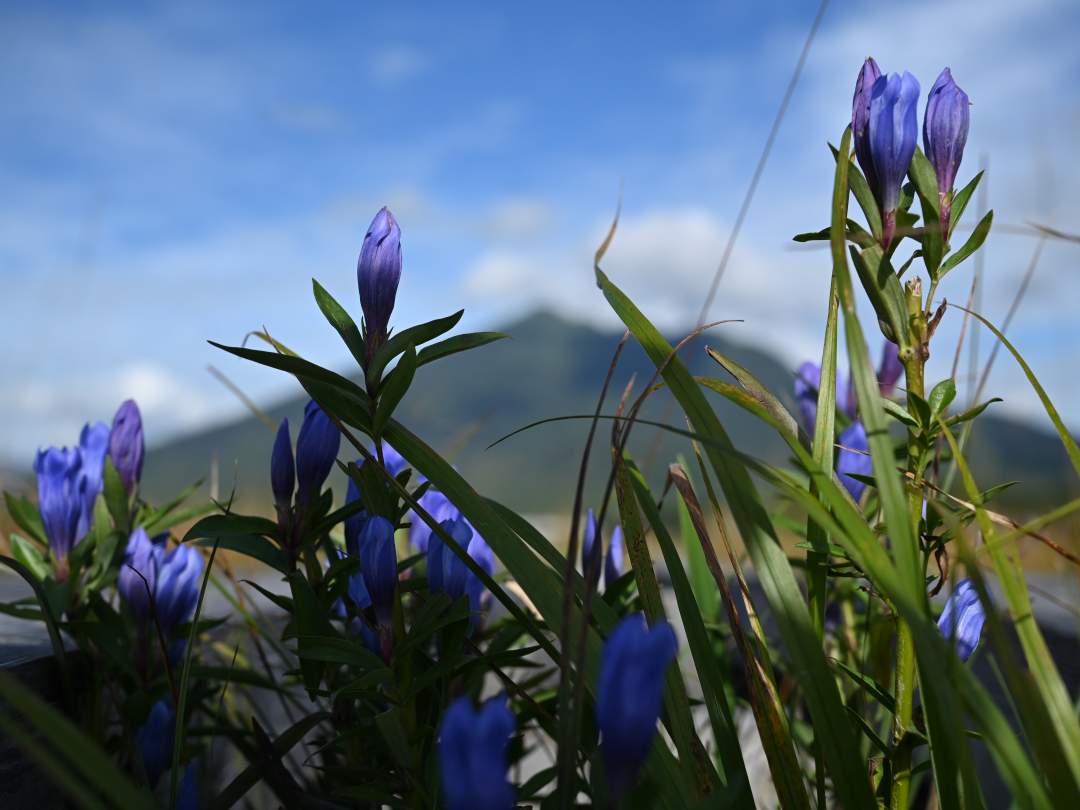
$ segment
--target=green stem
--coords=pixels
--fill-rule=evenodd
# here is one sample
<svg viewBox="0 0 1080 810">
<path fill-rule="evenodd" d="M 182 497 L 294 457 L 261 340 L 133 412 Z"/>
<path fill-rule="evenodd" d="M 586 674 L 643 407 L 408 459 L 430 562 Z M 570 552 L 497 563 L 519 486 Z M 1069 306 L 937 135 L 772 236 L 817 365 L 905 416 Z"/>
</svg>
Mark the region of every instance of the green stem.
<svg viewBox="0 0 1080 810">
<path fill-rule="evenodd" d="M 896 704 L 892 734 L 894 750 L 892 757 L 892 783 L 890 801 L 890 810 L 908 810 L 910 796 L 911 764 L 912 744 L 906 733 L 912 723 L 916 667 L 914 646 L 910 626 L 898 617 L 897 654 L 894 689 Z M 908 491 L 908 505 L 912 525 L 917 529 L 922 516 L 921 458 L 922 452 L 921 437 L 910 429 L 908 435 L 908 469 L 915 477 Z M 926 362 L 921 351 L 916 350 L 905 363 L 907 390 L 921 398 L 925 397 L 924 367 Z M 914 414 L 914 408 L 909 397 L 909 408 Z"/>
</svg>

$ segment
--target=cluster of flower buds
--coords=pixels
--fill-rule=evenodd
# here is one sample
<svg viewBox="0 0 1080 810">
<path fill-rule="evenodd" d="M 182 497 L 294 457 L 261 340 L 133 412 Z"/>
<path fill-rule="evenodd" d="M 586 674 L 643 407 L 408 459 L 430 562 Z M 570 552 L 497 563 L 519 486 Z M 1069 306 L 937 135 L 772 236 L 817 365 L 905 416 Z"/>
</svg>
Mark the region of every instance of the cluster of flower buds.
<svg viewBox="0 0 1080 810">
<path fill-rule="evenodd" d="M 887 250 L 895 237 L 896 215 L 902 184 L 913 158 L 918 137 L 917 105 L 920 89 L 918 81 L 909 73 L 884 75 L 873 58 L 866 58 L 857 78 L 852 107 L 852 131 L 856 156 L 881 212 L 883 225 L 882 243 Z M 936 172 L 943 238 L 948 239 L 951 200 L 954 182 L 966 142 L 969 125 L 969 98 L 956 84 L 949 69 L 945 68 L 934 83 L 927 100 L 923 126 L 924 150 Z"/>
<path fill-rule="evenodd" d="M 178 625 L 190 619 L 196 606 L 204 565 L 203 557 L 193 546 L 179 545 L 170 550 L 166 549 L 167 535 L 160 535 L 151 541 L 144 528 L 138 527 L 131 533 L 125 552 L 124 561 L 117 578 L 117 588 L 121 596 L 132 611 L 143 632 L 155 622 L 165 636 L 169 637 Z"/>
<path fill-rule="evenodd" d="M 603 585 L 605 589 L 610 588 L 624 572 L 624 540 L 621 526 L 616 526 L 612 532 L 606 553 L 603 557 Z M 593 510 L 589 509 L 587 514 L 582 547 L 582 571 L 592 576 L 592 584 L 595 588 L 600 585 L 601 566 L 597 565 L 590 570 L 592 564 L 592 555 L 600 551 L 594 551 L 598 533 L 597 519 Z"/>
<path fill-rule="evenodd" d="M 140 477 L 144 452 L 141 417 L 134 401 L 128 400 L 121 405 L 114 419 L 112 430 L 102 422 L 85 425 L 80 434 L 79 444 L 74 447 L 51 447 L 38 451 L 33 466 L 37 480 L 39 510 L 53 559 L 56 576 L 62 582 L 69 573 L 68 554 L 88 534 L 93 525 L 95 499 L 104 487 L 104 468 L 106 456 L 111 456 L 128 493 L 134 489 Z"/>
<path fill-rule="evenodd" d="M 482 581 L 465 563 L 459 556 L 449 549 L 439 536 L 433 532 L 429 538 L 427 548 L 427 565 L 429 589 L 434 593 L 445 592 L 453 601 L 467 595 L 469 603 L 471 623 L 477 629 L 481 623 L 486 600 L 490 597 Z M 445 520 L 439 526 L 491 577 L 495 573 L 495 557 L 487 543 L 460 513 L 457 517 Z"/>
<path fill-rule="evenodd" d="M 293 451 L 288 420 L 283 418 L 278 430 L 271 455 L 271 481 L 282 546 L 294 552 L 299 539 L 297 532 L 301 530 L 307 510 L 319 494 L 334 465 L 340 445 L 341 435 L 337 427 L 314 401 L 308 401 L 297 440 L 295 458 Z"/>
</svg>

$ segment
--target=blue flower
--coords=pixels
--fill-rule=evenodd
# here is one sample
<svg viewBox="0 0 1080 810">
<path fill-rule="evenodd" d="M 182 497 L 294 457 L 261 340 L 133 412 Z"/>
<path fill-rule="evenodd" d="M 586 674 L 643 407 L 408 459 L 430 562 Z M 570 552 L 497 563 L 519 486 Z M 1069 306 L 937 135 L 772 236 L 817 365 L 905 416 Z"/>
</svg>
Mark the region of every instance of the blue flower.
<svg viewBox="0 0 1080 810">
<path fill-rule="evenodd" d="M 439 524 L 460 517 L 460 513 L 443 493 L 431 487 L 417 500 L 421 508 L 425 511 Z M 431 527 L 415 513 L 410 513 L 411 525 L 409 531 L 409 540 L 412 547 L 417 553 L 426 554 L 429 548 L 429 541 L 433 534 Z"/>
<path fill-rule="evenodd" d="M 665 672 L 675 657 L 678 644 L 674 631 L 668 623 L 661 621 L 649 630 L 642 614 L 638 613 L 626 617 L 619 623 L 604 644 L 597 690 L 596 711 L 609 790 L 613 800 L 619 800 L 634 783 L 654 740 L 663 695 Z"/>
<path fill-rule="evenodd" d="M 409 466 L 405 458 L 394 448 L 389 443 L 384 440 L 381 444 L 383 461 L 385 469 L 395 478 Z"/>
<path fill-rule="evenodd" d="M 307 506 L 313 497 L 319 494 L 334 465 L 340 445 L 341 435 L 337 427 L 312 399 L 305 408 L 305 416 L 298 435 L 296 449 L 296 472 L 298 483 L 296 501 L 298 507 L 302 509 Z"/>
<path fill-rule="evenodd" d="M 375 610 L 377 620 L 380 625 L 389 626 L 392 617 L 395 593 L 398 582 L 396 552 L 394 538 L 395 532 L 393 524 L 382 516 L 372 516 L 365 521 L 359 539 L 363 579 Z"/>
<path fill-rule="evenodd" d="M 184 768 L 183 775 L 179 783 L 176 806 L 177 810 L 199 810 L 198 768 L 196 762 L 191 762 Z"/>
<path fill-rule="evenodd" d="M 594 588 L 598 585 L 602 567 L 602 557 L 597 558 L 595 570 L 590 570 L 590 561 L 592 557 L 594 547 L 598 539 L 598 529 L 596 517 L 594 511 L 590 508 L 587 513 L 584 529 L 581 553 L 582 557 L 582 570 L 587 580 Z M 602 554 L 602 549 L 595 551 L 598 555 Z"/>
<path fill-rule="evenodd" d="M 605 557 L 604 578 L 605 588 L 609 588 L 622 576 L 624 569 L 624 539 L 622 527 L 617 524 L 612 532 L 608 550 Z"/>
<path fill-rule="evenodd" d="M 885 341 L 882 352 L 882 356 L 877 374 L 880 392 L 883 397 L 889 397 L 895 392 L 896 384 L 904 373 L 904 369 L 899 357 L 899 351 L 897 345 L 890 341 Z"/>
<path fill-rule="evenodd" d="M 951 196 L 958 168 L 962 159 L 970 124 L 969 99 L 965 92 L 956 85 L 949 68 L 945 68 L 934 83 L 928 95 L 924 119 L 923 136 L 926 155 L 934 167 L 938 183 L 942 232 L 948 237 L 951 206 Z"/>
<path fill-rule="evenodd" d="M 797 370 L 794 383 L 794 392 L 798 408 L 801 425 L 808 434 L 812 435 L 815 428 L 821 373 L 820 366 L 812 362 L 804 362 Z M 847 385 L 844 384 L 838 370 L 836 388 L 836 403 L 837 411 L 846 414 L 849 418 L 853 418 L 856 410 L 854 393 L 849 380 Z"/>
<path fill-rule="evenodd" d="M 180 545 L 163 555 L 158 569 L 155 593 L 155 607 L 157 619 L 164 633 L 169 634 L 178 625 L 189 620 L 193 615 L 198 598 L 204 565 L 203 557 L 194 547 L 187 545 Z"/>
<path fill-rule="evenodd" d="M 906 71 L 902 74 L 881 75 L 873 84 L 870 103 L 868 128 L 869 144 L 876 182 L 874 191 L 883 216 L 883 246 L 888 248 L 895 233 L 895 214 L 899 201 L 901 185 L 910 165 L 918 136 L 917 111 L 916 107 L 920 88 L 916 79 Z"/>
<path fill-rule="evenodd" d="M 369 358 L 387 339 L 389 320 L 393 310 L 402 267 L 401 248 L 401 232 L 391 212 L 385 206 L 376 215 L 366 233 L 357 264 L 358 287 L 364 318 L 365 333 Z"/>
<path fill-rule="evenodd" d="M 963 662 L 968 660 L 979 644 L 986 616 L 984 607 L 980 601 L 976 589 L 968 578 L 958 582 L 947 600 L 938 622 L 939 629 L 943 636 L 954 644 L 958 655 Z"/>
<path fill-rule="evenodd" d="M 149 784 L 152 788 L 171 764 L 176 718 L 174 710 L 168 701 L 162 699 L 153 705 L 146 720 L 136 733 L 136 746 Z"/>
<path fill-rule="evenodd" d="M 445 712 L 439 732 L 438 753 L 443 792 L 448 810 L 511 810 L 514 805 L 514 789 L 508 778 L 508 746 L 516 724 L 503 694 L 485 702 L 476 711 L 467 695 L 456 699 Z"/>
<path fill-rule="evenodd" d="M 839 436 L 838 442 L 841 446 L 838 452 L 836 464 L 836 471 L 842 483 L 854 500 L 859 501 L 867 485 L 852 477 L 851 474 L 868 476 L 872 474 L 872 460 L 868 453 L 869 449 L 866 431 L 861 421 L 855 420 Z"/>
<path fill-rule="evenodd" d="M 66 558 L 72 548 L 84 536 L 79 531 L 84 509 L 86 490 L 89 483 L 82 469 L 82 454 L 79 448 L 63 448 L 51 447 L 38 453 L 33 464 L 37 479 L 39 511 L 52 554 L 66 575 Z"/>
<path fill-rule="evenodd" d="M 429 590 L 433 593 L 444 592 L 449 592 L 447 585 L 445 573 L 446 567 L 453 564 L 444 558 L 456 557 L 452 551 L 447 550 L 443 541 L 436 532 L 431 532 L 427 545 L 427 569 Z M 459 546 L 467 548 L 473 534 L 472 528 L 464 518 L 460 516 L 456 518 L 450 518 L 440 523 L 441 528 L 455 540 Z"/>
<path fill-rule="evenodd" d="M 120 595 L 129 606 L 140 624 L 145 626 L 150 616 L 151 601 L 155 599 L 158 571 L 163 556 L 161 547 L 151 541 L 144 528 L 138 527 L 130 535 L 125 552 L 125 557 L 117 576 L 117 589 Z"/>
<path fill-rule="evenodd" d="M 110 429 L 102 422 L 85 425 L 81 432 L 79 446 L 82 458 L 82 474 L 86 477 L 87 483 L 83 496 L 83 511 L 80 518 L 79 535 L 84 537 L 89 531 L 93 522 L 94 501 L 103 488 L 104 464 L 109 445 Z"/>
<path fill-rule="evenodd" d="M 121 404 L 114 417 L 108 440 L 108 452 L 126 490 L 130 493 L 140 480 L 145 450 L 142 421 L 138 407 L 134 399 L 129 399 Z"/>
<path fill-rule="evenodd" d="M 872 190 L 878 186 L 870 147 L 869 128 L 871 94 L 874 84 L 881 75 L 881 71 L 873 58 L 867 58 L 864 63 L 857 78 L 853 100 L 852 117 L 852 132 L 856 156 L 869 186 Z"/>
<path fill-rule="evenodd" d="M 280 515 L 288 511 L 291 506 L 295 485 L 295 465 L 288 419 L 284 418 L 280 423 L 273 446 L 271 458 L 271 484 L 275 505 Z"/>
</svg>

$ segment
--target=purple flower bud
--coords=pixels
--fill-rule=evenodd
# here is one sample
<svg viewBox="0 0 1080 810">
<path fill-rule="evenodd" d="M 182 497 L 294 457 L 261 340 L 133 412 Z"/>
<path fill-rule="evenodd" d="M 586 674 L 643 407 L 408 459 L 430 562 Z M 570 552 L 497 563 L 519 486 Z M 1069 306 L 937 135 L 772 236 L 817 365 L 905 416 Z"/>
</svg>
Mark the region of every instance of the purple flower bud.
<svg viewBox="0 0 1080 810">
<path fill-rule="evenodd" d="M 271 457 L 271 484 L 275 505 L 279 511 L 288 509 L 291 504 L 295 485 L 295 465 L 288 419 L 284 418 L 280 424 L 276 435 Z"/>
<path fill-rule="evenodd" d="M 180 545 L 163 555 L 158 569 L 155 593 L 155 609 L 158 622 L 164 633 L 169 634 L 178 625 L 189 620 L 193 615 L 198 598 L 204 566 L 203 557 L 193 546 Z"/>
<path fill-rule="evenodd" d="M 176 806 L 177 810 L 199 810 L 199 801 L 200 797 L 197 766 L 195 762 L 191 762 L 184 769 L 178 790 Z"/>
<path fill-rule="evenodd" d="M 464 587 L 464 576 L 455 577 L 454 561 L 460 562 L 452 551 L 446 549 L 445 544 L 439 535 L 432 531 L 427 544 L 427 568 L 429 589 L 432 593 L 447 592 L 454 598 L 460 596 Z M 461 546 L 467 549 L 473 535 L 472 526 L 460 515 L 440 522 L 441 528 Z M 451 576 L 447 576 L 448 569 Z"/>
<path fill-rule="evenodd" d="M 864 63 L 857 78 L 853 100 L 852 119 L 852 131 L 856 156 L 871 190 L 878 186 L 870 147 L 869 134 L 870 103 L 873 86 L 882 73 L 873 58 L 867 58 Z"/>
<path fill-rule="evenodd" d="M 491 597 L 480 577 L 470 570 L 467 570 L 465 591 L 468 597 L 470 609 L 470 619 L 473 628 L 479 628 L 481 624 L 484 610 Z M 493 551 L 479 534 L 475 533 L 467 548 L 468 555 L 491 577 L 495 572 L 495 557 Z M 461 567 L 465 568 L 465 564 L 458 560 Z"/>
<path fill-rule="evenodd" d="M 968 578 L 958 582 L 947 600 L 938 622 L 938 627 L 944 638 L 954 644 L 958 655 L 962 661 L 967 661 L 974 652 L 980 641 L 985 618 L 985 611 L 975 588 Z"/>
<path fill-rule="evenodd" d="M 360 536 L 367 518 L 367 513 L 363 510 L 346 518 L 344 524 L 344 531 L 347 551 L 352 556 L 360 558 Z M 345 503 L 350 505 L 361 500 L 359 488 L 356 482 L 350 477 L 348 483 Z M 360 460 L 356 461 L 358 465 L 364 463 Z"/>
<path fill-rule="evenodd" d="M 171 704 L 166 700 L 161 700 L 153 705 L 147 718 L 136 734 L 136 746 L 150 786 L 153 787 L 171 764 L 176 716 Z"/>
<path fill-rule="evenodd" d="M 129 606 L 140 624 L 144 625 L 149 620 L 151 603 L 155 598 L 158 574 L 163 555 L 161 546 L 153 543 L 143 528 L 138 526 L 130 535 L 125 552 L 125 557 L 117 576 L 117 589 L 120 595 Z"/>
<path fill-rule="evenodd" d="M 398 579 L 396 553 L 394 538 L 394 525 L 382 516 L 371 516 L 365 523 L 359 540 L 363 579 L 375 610 L 377 620 L 380 625 L 389 626 L 392 617 L 394 598 Z"/>
<path fill-rule="evenodd" d="M 593 553 L 594 546 L 598 539 L 597 523 L 594 511 L 590 508 L 587 513 L 584 529 L 581 554 L 582 558 L 582 572 L 594 587 L 598 584 L 601 571 L 600 558 L 598 557 L 597 564 L 594 571 L 590 571 L 590 563 Z M 597 554 L 602 554 L 602 550 L 598 550 Z"/>
<path fill-rule="evenodd" d="M 867 485 L 852 477 L 851 474 L 868 476 L 872 474 L 872 458 L 868 455 L 869 447 L 865 429 L 861 421 L 855 421 L 840 434 L 838 442 L 843 448 L 839 450 L 836 465 L 836 471 L 842 483 L 854 500 L 859 501 Z"/>
<path fill-rule="evenodd" d="M 296 449 L 296 473 L 298 482 L 297 505 L 301 508 L 306 507 L 313 497 L 318 496 L 335 462 L 340 445 L 341 434 L 337 427 L 313 400 L 306 405 L 304 419 L 299 432 Z"/>
<path fill-rule="evenodd" d="M 452 600 L 456 600 L 465 594 L 469 578 L 471 572 L 457 554 L 444 546 L 441 553 L 442 572 L 441 581 L 442 590 L 448 594 Z M 452 521 L 452 526 L 442 525 L 458 545 L 468 552 L 474 537 L 474 530 L 464 516 Z"/>
<path fill-rule="evenodd" d="M 103 422 L 85 425 L 80 434 L 81 474 L 86 478 L 86 485 L 83 491 L 83 503 L 76 537 L 80 539 L 90 532 L 93 522 L 94 502 L 103 488 L 104 463 L 108 448 L 110 430 Z"/>
<path fill-rule="evenodd" d="M 903 366 L 899 358 L 898 348 L 896 344 L 890 341 L 886 341 L 883 346 L 882 355 L 877 375 L 880 391 L 883 397 L 891 396 L 895 391 L 896 385 L 904 371 Z"/>
<path fill-rule="evenodd" d="M 79 448 L 63 448 L 51 447 L 43 451 L 38 451 L 33 467 L 37 477 L 38 505 L 44 529 L 52 553 L 62 567 L 71 549 L 83 536 L 78 532 L 84 508 L 87 479 L 82 473 L 82 454 Z"/>
<path fill-rule="evenodd" d="M 607 554 L 605 558 L 604 577 L 605 588 L 609 588 L 622 576 L 624 569 L 624 539 L 622 527 L 617 525 L 613 530 Z"/>
<path fill-rule="evenodd" d="M 447 810 L 512 810 L 514 803 L 514 789 L 507 777 L 509 741 L 515 730 L 515 720 L 503 694 L 484 702 L 477 711 L 468 696 L 463 696 L 454 701 L 446 711 L 439 729 L 438 751 L 441 779 Z"/>
<path fill-rule="evenodd" d="M 958 87 L 953 79 L 949 68 L 945 68 L 935 82 L 928 95 L 924 119 L 923 136 L 926 155 L 934 167 L 938 183 L 942 232 L 948 237 L 951 204 L 950 193 L 953 189 L 958 168 L 961 162 L 969 128 L 969 99 L 965 92 Z"/>
<path fill-rule="evenodd" d="M 460 517 L 460 513 L 450 502 L 443 493 L 433 488 L 429 488 L 419 499 L 419 505 L 439 523 Z M 428 552 L 430 539 L 433 535 L 431 528 L 414 513 L 410 513 L 411 525 L 409 531 L 409 540 L 412 547 L 416 552 L 424 554 Z"/>
<path fill-rule="evenodd" d="M 385 469 L 389 472 L 391 476 L 396 478 L 399 474 L 409 466 L 408 463 L 400 453 L 384 440 L 381 445 L 382 449 L 382 455 Z"/>
<path fill-rule="evenodd" d="M 141 416 L 136 402 L 131 398 L 121 404 L 114 417 L 108 440 L 108 452 L 126 490 L 130 493 L 136 486 L 141 476 L 145 449 Z"/>
<path fill-rule="evenodd" d="M 883 246 L 888 248 L 895 233 L 895 214 L 899 201 L 901 185 L 907 173 L 916 145 L 918 132 L 916 107 L 920 88 L 916 79 L 906 71 L 902 74 L 881 75 L 874 83 L 871 94 L 868 129 L 869 144 L 875 177 L 874 191 L 883 217 Z"/>
<path fill-rule="evenodd" d="M 401 235 L 400 230 L 391 212 L 385 206 L 377 214 L 370 225 L 364 239 L 357 266 L 358 287 L 363 312 L 369 355 L 387 340 L 389 319 L 393 310 L 401 272 Z"/>
<path fill-rule="evenodd" d="M 649 630 L 642 614 L 638 613 L 626 617 L 619 623 L 604 644 L 597 690 L 596 716 L 601 735 L 602 750 L 611 798 L 617 802 L 633 784 L 646 759 L 656 734 L 656 727 L 661 705 L 666 670 L 675 657 L 678 645 L 674 631 L 668 623 L 661 621 Z"/>
</svg>

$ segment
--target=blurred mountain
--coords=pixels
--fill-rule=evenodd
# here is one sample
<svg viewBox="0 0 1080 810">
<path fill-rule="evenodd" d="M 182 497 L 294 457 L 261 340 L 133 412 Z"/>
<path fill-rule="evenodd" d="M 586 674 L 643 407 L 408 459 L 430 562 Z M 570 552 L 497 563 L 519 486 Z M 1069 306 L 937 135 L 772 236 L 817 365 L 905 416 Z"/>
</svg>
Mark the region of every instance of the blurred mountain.
<svg viewBox="0 0 1080 810">
<path fill-rule="evenodd" d="M 555 416 L 591 414 L 620 335 L 565 321 L 550 313 L 538 312 L 503 329 L 512 338 L 422 367 L 396 416 L 457 466 L 478 490 L 518 510 L 531 513 L 563 512 L 570 507 L 588 423 L 585 419 L 537 426 L 488 450 L 493 441 L 533 421 Z M 208 478 L 214 458 L 217 462 L 222 498 L 235 486 L 239 504 L 267 504 L 269 495 L 269 459 L 273 433 L 261 420 L 251 416 L 153 448 L 144 467 L 144 488 L 150 498 L 159 502 L 193 481 Z M 1008 480 L 1022 482 L 1002 495 L 999 503 L 1026 510 L 1060 504 L 1077 493 L 1065 453 L 1054 434 L 988 413 L 981 416 L 971 445 L 973 462 L 983 488 Z M 792 372 L 766 352 L 729 341 L 721 327 L 690 343 L 680 354 L 694 374 L 727 378 L 727 374 L 705 354 L 704 346 L 713 346 L 747 368 L 791 406 Z M 737 448 L 771 463 L 786 463 L 789 453 L 768 427 L 718 396 L 709 395 Z M 659 485 L 669 462 L 690 447 L 685 440 L 642 424 L 635 428 L 630 450 Z M 651 378 L 655 368 L 633 340 L 625 346 L 603 412 L 610 415 L 632 375 L 636 375 L 635 396 Z M 610 422 L 603 422 L 596 437 L 587 490 L 590 504 L 598 500 L 607 470 Z M 659 391 L 643 410 L 643 417 L 684 427 L 666 391 Z M 288 416 L 295 440 L 305 400 L 302 394 L 265 409 L 274 424 Z"/>
</svg>

